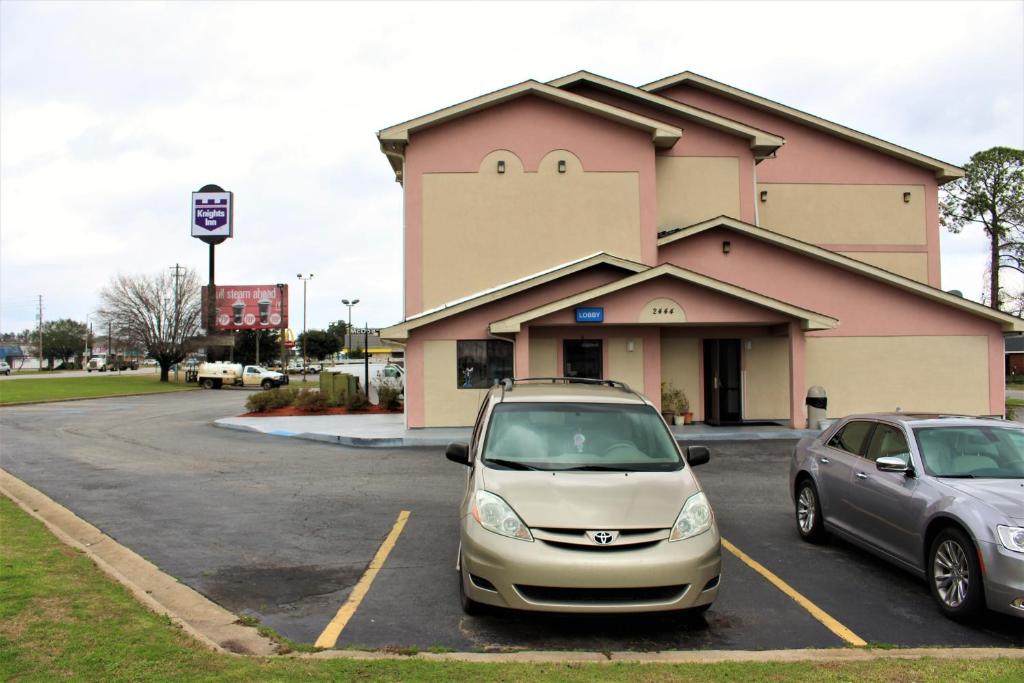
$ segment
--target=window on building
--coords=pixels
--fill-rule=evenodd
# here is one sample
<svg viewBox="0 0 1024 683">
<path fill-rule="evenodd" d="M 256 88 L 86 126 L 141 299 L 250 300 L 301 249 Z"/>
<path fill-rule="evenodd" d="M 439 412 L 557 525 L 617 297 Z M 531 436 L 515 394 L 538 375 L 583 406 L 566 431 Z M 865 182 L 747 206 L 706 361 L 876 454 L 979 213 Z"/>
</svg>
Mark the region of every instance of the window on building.
<svg viewBox="0 0 1024 683">
<path fill-rule="evenodd" d="M 496 340 L 459 340 L 457 344 L 457 388 L 487 388 L 493 385 L 495 381 L 513 377 L 513 346 L 511 342 Z"/>
</svg>

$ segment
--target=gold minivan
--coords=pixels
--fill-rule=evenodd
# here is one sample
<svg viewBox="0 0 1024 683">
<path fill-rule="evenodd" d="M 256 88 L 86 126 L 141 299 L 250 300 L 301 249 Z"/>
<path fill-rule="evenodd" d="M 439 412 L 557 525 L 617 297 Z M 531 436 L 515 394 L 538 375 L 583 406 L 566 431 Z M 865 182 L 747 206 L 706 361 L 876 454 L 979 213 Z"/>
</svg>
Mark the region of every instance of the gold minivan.
<svg viewBox="0 0 1024 683">
<path fill-rule="evenodd" d="M 506 380 L 489 391 L 480 409 L 469 444 L 451 443 L 445 457 L 468 467 L 467 490 L 460 509 L 459 588 L 464 611 L 476 615 L 490 606 L 554 612 L 641 612 L 679 610 L 702 612 L 711 606 L 720 588 L 721 543 L 713 512 L 691 467 L 709 461 L 708 449 L 698 446 L 687 448 L 684 456 L 654 404 L 621 382 L 572 378 Z"/>
</svg>

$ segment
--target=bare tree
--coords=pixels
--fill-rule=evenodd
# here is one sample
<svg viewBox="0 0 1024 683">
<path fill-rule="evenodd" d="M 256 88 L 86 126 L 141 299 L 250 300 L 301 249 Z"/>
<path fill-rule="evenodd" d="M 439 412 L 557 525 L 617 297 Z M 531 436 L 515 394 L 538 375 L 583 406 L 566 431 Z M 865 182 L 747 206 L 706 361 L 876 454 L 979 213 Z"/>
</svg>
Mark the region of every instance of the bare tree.
<svg viewBox="0 0 1024 683">
<path fill-rule="evenodd" d="M 139 275 L 131 276 L 117 275 L 101 292 L 100 314 L 104 321 L 113 325 L 117 332 L 146 350 L 148 356 L 158 361 L 160 368 L 160 381 L 167 382 L 170 366 L 184 359 L 187 353 L 186 342 L 199 332 L 201 311 L 200 284 L 196 271 L 188 269 L 176 277 L 168 273 L 152 276 Z"/>
</svg>

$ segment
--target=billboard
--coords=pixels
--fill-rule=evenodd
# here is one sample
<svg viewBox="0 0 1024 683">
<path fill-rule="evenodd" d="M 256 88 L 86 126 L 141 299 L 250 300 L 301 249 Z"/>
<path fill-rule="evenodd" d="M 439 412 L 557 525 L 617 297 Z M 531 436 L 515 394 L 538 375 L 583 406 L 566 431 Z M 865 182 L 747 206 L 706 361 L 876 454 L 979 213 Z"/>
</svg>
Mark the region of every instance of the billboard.
<svg viewBox="0 0 1024 683">
<path fill-rule="evenodd" d="M 288 324 L 288 284 L 281 285 L 215 285 L 216 298 L 215 307 L 215 331 L 275 329 L 287 328 Z M 207 319 L 206 309 L 208 298 L 208 287 L 204 286 L 202 290 L 203 320 Z"/>
</svg>

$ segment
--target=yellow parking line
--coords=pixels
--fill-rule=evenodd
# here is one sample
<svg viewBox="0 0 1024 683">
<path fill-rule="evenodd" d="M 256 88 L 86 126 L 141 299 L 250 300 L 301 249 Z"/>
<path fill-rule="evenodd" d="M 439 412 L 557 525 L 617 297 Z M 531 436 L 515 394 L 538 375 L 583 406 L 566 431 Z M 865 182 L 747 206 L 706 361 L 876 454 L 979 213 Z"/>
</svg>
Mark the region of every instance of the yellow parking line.
<svg viewBox="0 0 1024 683">
<path fill-rule="evenodd" d="M 730 552 L 806 610 L 817 620 L 837 636 L 849 644 L 858 647 L 863 647 L 868 644 L 849 629 L 818 607 L 808 599 L 785 582 L 772 572 L 740 550 L 727 540 L 722 538 L 722 545 Z"/>
<path fill-rule="evenodd" d="M 363 575 L 353 589 L 348 598 L 314 643 L 316 647 L 325 648 L 330 648 L 334 647 L 342 631 L 355 613 L 394 546 L 405 525 L 410 513 L 409 511 L 401 511 L 394 525 L 375 555 Z"/>
</svg>

